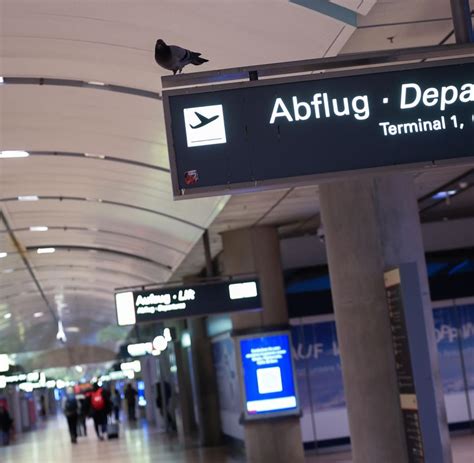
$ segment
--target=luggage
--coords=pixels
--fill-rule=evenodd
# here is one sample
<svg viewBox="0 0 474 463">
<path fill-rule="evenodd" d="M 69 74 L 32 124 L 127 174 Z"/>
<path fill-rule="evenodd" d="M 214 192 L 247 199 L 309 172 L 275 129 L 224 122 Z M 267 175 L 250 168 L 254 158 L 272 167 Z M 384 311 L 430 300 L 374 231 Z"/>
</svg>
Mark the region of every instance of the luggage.
<svg viewBox="0 0 474 463">
<path fill-rule="evenodd" d="M 108 424 L 108 429 L 107 427 L 108 435 L 108 439 L 115 439 L 119 438 L 119 423 L 117 422 L 113 422 Z"/>
</svg>

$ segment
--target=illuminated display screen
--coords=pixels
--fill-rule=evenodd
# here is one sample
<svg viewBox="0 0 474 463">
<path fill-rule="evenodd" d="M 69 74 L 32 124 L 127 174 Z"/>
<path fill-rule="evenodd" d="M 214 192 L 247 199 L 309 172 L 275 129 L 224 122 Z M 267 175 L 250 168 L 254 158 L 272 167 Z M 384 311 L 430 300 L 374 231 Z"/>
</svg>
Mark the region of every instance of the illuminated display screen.
<svg viewBox="0 0 474 463">
<path fill-rule="evenodd" d="M 254 419 L 274 416 L 299 414 L 299 403 L 296 389 L 292 358 L 290 336 L 288 332 L 261 334 L 247 337 L 239 338 L 239 343 L 244 394 L 245 415 L 246 419 Z"/>
<path fill-rule="evenodd" d="M 403 165 L 407 168 L 432 166 L 444 161 L 466 162 L 474 157 L 474 64 L 471 59 L 395 66 L 389 68 L 352 71 L 354 75 L 331 73 L 281 79 L 265 79 L 258 81 L 164 91 L 164 100 L 174 197 L 220 194 L 236 191 L 257 191 L 261 188 L 280 187 L 285 184 L 306 183 L 322 176 L 330 177 L 368 169 L 385 169 Z"/>
<path fill-rule="evenodd" d="M 257 280 L 232 281 L 207 283 L 185 286 L 162 288 L 144 291 L 126 292 L 120 292 L 115 294 L 117 321 L 120 326 L 133 325 L 137 323 L 198 316 L 247 310 L 261 310 L 261 304 L 259 290 L 259 285 Z"/>
</svg>

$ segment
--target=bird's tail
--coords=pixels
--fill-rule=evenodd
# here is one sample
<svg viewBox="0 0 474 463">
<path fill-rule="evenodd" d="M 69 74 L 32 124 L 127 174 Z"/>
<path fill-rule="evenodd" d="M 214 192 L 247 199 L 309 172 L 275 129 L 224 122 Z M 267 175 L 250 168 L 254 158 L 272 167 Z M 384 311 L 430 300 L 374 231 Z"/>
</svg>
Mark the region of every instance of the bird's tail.
<svg viewBox="0 0 474 463">
<path fill-rule="evenodd" d="M 191 52 L 191 60 L 190 62 L 195 65 L 200 65 L 206 62 L 208 62 L 208 60 L 201 57 L 200 58 L 200 53 Z"/>
</svg>

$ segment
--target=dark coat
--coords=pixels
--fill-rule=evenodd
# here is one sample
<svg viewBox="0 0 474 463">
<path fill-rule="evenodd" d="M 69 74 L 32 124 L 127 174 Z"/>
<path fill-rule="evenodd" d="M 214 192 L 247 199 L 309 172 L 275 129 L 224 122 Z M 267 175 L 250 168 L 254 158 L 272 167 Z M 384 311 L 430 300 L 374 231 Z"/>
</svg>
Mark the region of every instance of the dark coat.
<svg viewBox="0 0 474 463">
<path fill-rule="evenodd" d="M 5 432 L 9 432 L 11 428 L 13 422 L 8 411 L 4 410 L 5 411 L 0 411 L 0 431 Z"/>
</svg>

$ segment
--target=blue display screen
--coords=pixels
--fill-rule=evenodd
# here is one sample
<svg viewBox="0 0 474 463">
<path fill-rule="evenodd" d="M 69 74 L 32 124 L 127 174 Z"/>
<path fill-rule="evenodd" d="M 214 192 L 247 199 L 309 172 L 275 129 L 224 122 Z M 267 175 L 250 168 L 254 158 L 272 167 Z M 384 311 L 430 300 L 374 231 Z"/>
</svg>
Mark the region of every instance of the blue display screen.
<svg viewBox="0 0 474 463">
<path fill-rule="evenodd" d="M 264 414 L 276 414 L 284 412 L 298 411 L 298 406 L 292 365 L 290 335 L 286 333 L 279 333 L 274 335 L 265 335 L 253 338 L 245 338 L 240 340 L 240 348 L 246 403 L 246 416 Z"/>
</svg>

